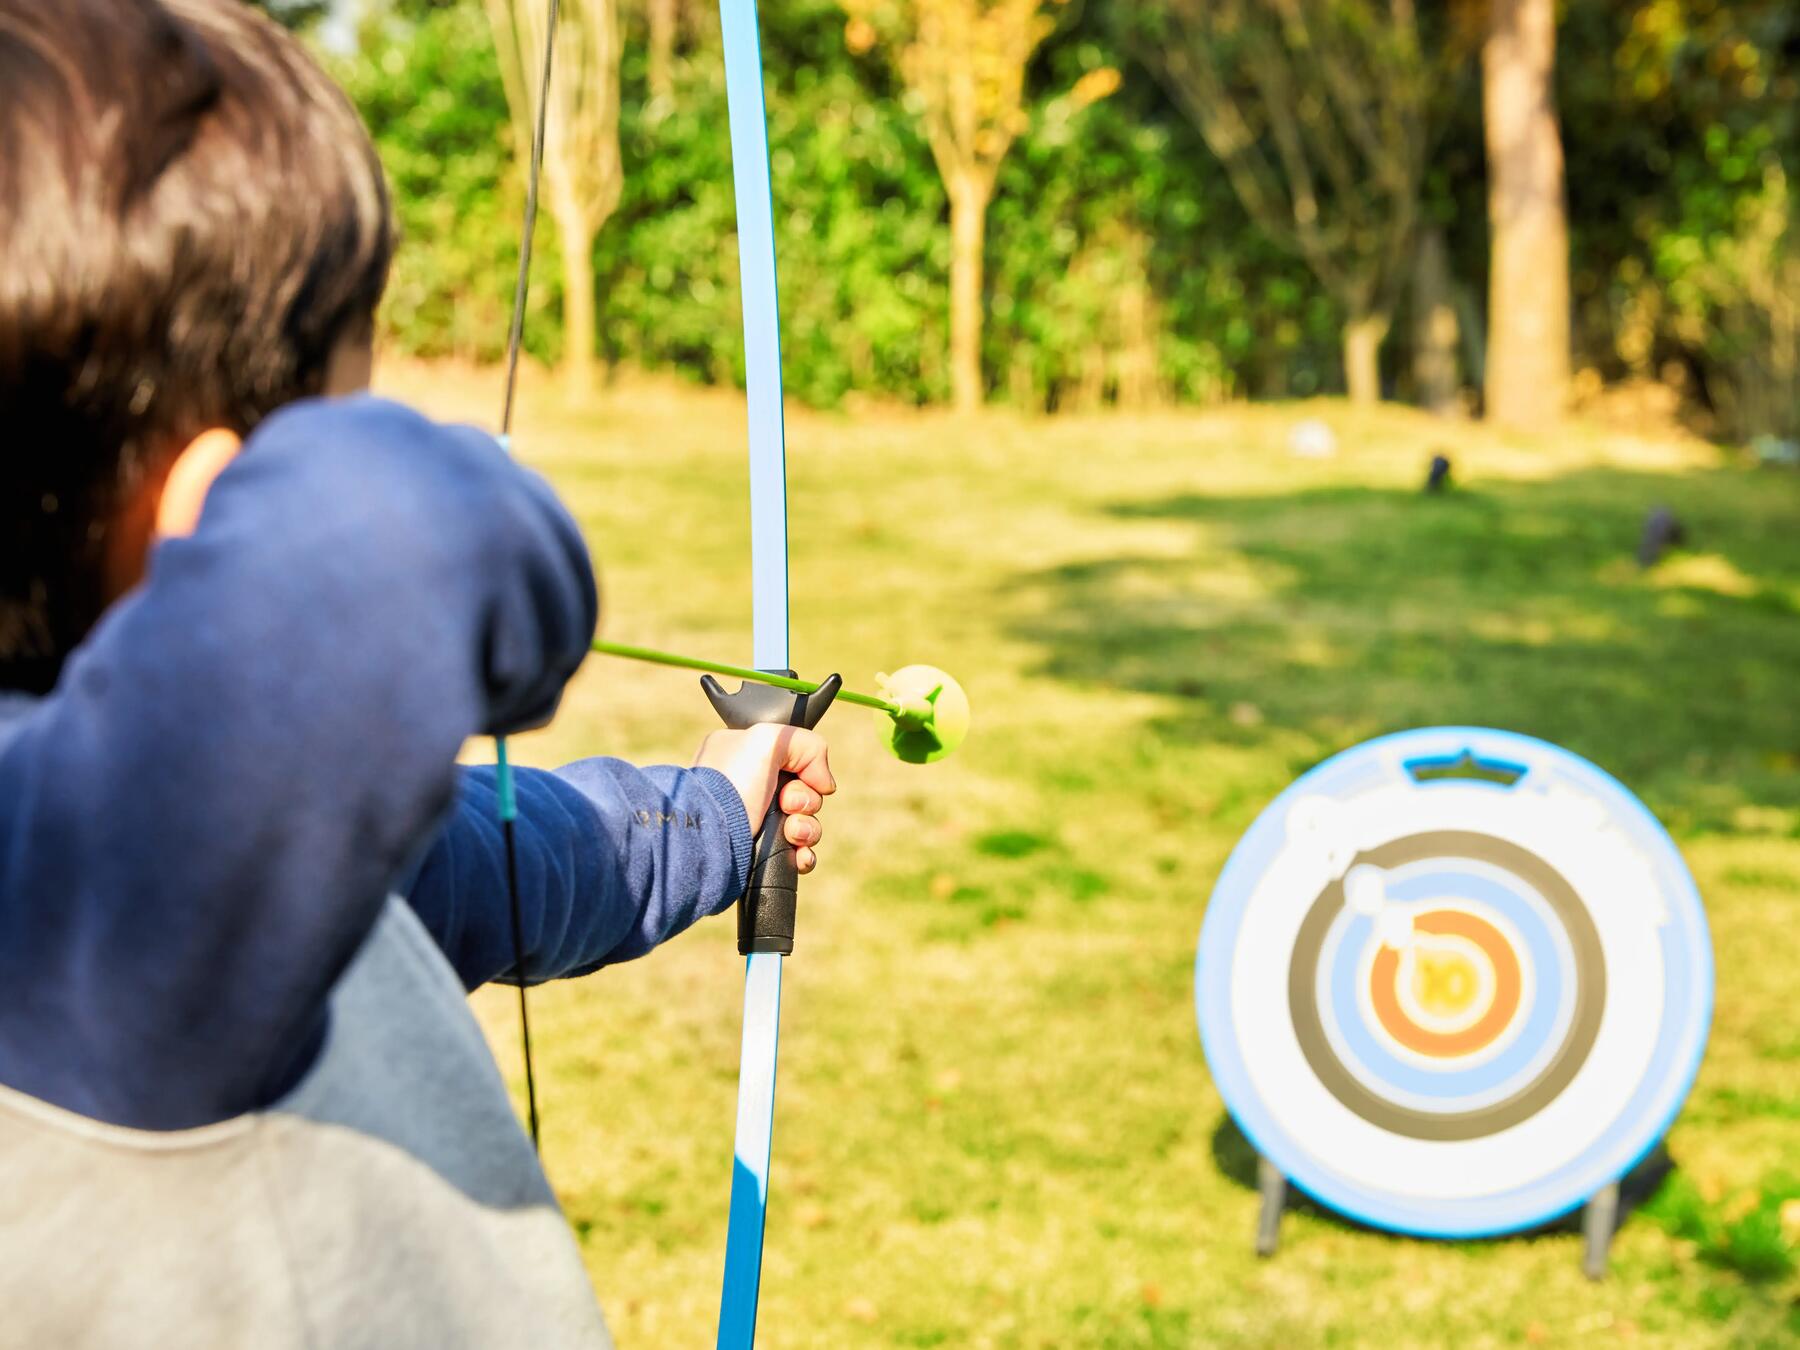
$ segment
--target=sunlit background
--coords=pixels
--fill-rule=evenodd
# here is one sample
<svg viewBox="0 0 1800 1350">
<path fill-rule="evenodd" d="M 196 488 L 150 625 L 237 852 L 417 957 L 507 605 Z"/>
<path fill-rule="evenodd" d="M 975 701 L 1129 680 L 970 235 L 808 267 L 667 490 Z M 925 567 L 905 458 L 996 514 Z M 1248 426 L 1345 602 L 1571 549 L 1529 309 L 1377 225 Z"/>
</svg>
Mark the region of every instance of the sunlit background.
<svg viewBox="0 0 1800 1350">
<path fill-rule="evenodd" d="M 828 722 L 841 779 L 788 975 L 761 1340 L 773 1346 L 1784 1345 L 1800 1334 L 1800 1017 L 1793 998 L 1800 912 L 1800 13 L 1782 0 L 951 0 L 790 0 L 762 10 L 789 415 L 796 664 L 858 683 L 912 660 L 955 671 L 975 699 L 976 729 L 958 758 L 922 771 L 886 759 L 852 709 Z M 1192 945 L 1222 860 L 1260 809 L 1301 771 L 1370 735 L 1443 722 L 1490 724 L 1555 740 L 1620 776 L 1671 829 L 1708 901 L 1720 983 L 1709 1057 L 1667 1144 L 1675 1169 L 1623 1224 L 1607 1282 L 1584 1281 L 1573 1229 L 1460 1245 L 1393 1238 L 1301 1205 L 1273 1261 L 1253 1257 L 1254 1160 L 1210 1082 L 1193 1027 Z M 516 443 L 577 510 L 602 569 L 608 636 L 741 661 L 750 656 L 741 328 L 718 18 L 699 0 L 562 0 L 573 44 L 559 51 Z M 734 935 L 718 922 L 639 962 L 539 997 L 546 1160 L 622 1347 L 703 1345 L 711 1334 L 723 1246 L 739 1010 Z M 382 316 L 381 388 L 444 416 L 497 421 L 542 0 L 351 0 L 272 6 L 316 44 L 363 114 L 385 161 L 405 237 Z M 686 759 L 710 722 L 688 676 L 591 664 L 525 758 Z M 515 1028 L 504 1000 L 481 1005 L 509 1066 Z M 1420 491 L 1440 455 L 1448 490 Z"/>
</svg>

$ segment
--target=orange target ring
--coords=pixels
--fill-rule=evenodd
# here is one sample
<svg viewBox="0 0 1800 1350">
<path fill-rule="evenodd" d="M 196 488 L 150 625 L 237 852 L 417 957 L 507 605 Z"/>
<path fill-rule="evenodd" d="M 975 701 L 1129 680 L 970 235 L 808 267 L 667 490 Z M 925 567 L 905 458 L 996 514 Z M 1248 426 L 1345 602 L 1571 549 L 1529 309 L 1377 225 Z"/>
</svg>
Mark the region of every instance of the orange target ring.
<svg viewBox="0 0 1800 1350">
<path fill-rule="evenodd" d="M 1518 958 L 1511 944 L 1496 927 L 1474 914 L 1458 909 L 1437 909 L 1413 916 L 1413 930 L 1424 936 L 1408 954 L 1386 944 L 1375 953 L 1370 970 L 1370 1001 L 1383 1028 L 1397 1043 L 1418 1054 L 1443 1059 L 1462 1057 L 1483 1050 L 1504 1032 L 1520 1009 L 1523 981 Z M 1421 1004 L 1444 1014 L 1447 1020 L 1468 1022 L 1451 1030 L 1439 1030 L 1422 1024 L 1404 1003 Z M 1402 980 L 1411 980 L 1411 999 L 1402 999 Z M 1434 944 L 1432 937 L 1449 941 Z"/>
</svg>

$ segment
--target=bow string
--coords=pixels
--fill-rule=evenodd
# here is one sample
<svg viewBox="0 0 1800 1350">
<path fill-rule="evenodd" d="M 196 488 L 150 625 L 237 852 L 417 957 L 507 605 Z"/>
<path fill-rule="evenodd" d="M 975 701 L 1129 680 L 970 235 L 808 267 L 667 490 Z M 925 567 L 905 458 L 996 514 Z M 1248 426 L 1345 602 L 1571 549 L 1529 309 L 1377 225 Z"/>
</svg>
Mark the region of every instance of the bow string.
<svg viewBox="0 0 1800 1350">
<path fill-rule="evenodd" d="M 549 0 L 532 136 L 520 249 L 506 353 L 500 441 L 509 450 L 526 308 L 548 118 L 548 100 L 560 10 L 559 0 Z M 496 764 L 496 794 L 504 846 L 514 978 L 517 984 L 523 1066 L 527 1097 L 529 1131 L 534 1152 L 542 1151 L 527 993 L 528 973 L 524 955 L 522 908 L 519 886 L 516 831 L 517 806 L 514 780 L 504 735 L 495 737 Z"/>
</svg>

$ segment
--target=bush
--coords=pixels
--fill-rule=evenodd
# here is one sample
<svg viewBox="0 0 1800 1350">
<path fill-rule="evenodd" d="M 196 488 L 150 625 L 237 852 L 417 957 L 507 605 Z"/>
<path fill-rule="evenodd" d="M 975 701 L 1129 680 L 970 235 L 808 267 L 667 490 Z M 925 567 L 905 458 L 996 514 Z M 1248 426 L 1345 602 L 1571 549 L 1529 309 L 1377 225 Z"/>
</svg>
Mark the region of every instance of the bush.
<svg viewBox="0 0 1800 1350">
<path fill-rule="evenodd" d="M 1252 228 L 1197 134 L 1125 48 L 1110 19 L 1077 10 L 1039 51 L 1030 74 L 1030 125 L 1005 161 L 988 221 L 986 374 L 997 396 L 1029 409 L 1328 392 L 1339 388 L 1339 315 L 1304 268 Z M 1559 94 L 1568 167 L 1577 358 L 1609 376 L 1680 374 L 1729 433 L 1796 432 L 1797 255 L 1792 184 L 1800 181 L 1800 17 L 1785 0 L 1747 0 L 1696 6 L 1662 0 L 1569 0 L 1559 34 Z M 922 404 L 946 398 L 948 238 L 946 198 L 929 151 L 884 60 L 850 54 L 836 0 L 798 0 L 762 11 L 787 387 L 797 398 L 830 406 L 855 393 Z M 338 71 L 369 123 L 393 180 L 404 238 L 383 320 L 387 340 L 411 353 L 493 359 L 503 344 L 518 244 L 521 183 L 485 20 L 478 5 L 391 0 Z M 647 98 L 644 34 L 629 32 L 623 78 L 624 201 L 596 244 L 603 349 L 612 358 L 722 384 L 743 379 L 731 173 L 721 56 L 704 20 L 680 61 L 670 107 Z M 1471 329 L 1485 300 L 1486 231 L 1479 81 L 1468 71 L 1445 96 L 1425 189 L 1427 217 L 1446 226 Z M 552 361 L 560 346 L 555 231 L 542 228 L 527 345 Z M 1079 81 L 1116 82 L 1121 87 L 1096 101 L 1068 96 Z M 1405 367 L 1405 327 L 1388 342 L 1389 369 Z"/>
</svg>

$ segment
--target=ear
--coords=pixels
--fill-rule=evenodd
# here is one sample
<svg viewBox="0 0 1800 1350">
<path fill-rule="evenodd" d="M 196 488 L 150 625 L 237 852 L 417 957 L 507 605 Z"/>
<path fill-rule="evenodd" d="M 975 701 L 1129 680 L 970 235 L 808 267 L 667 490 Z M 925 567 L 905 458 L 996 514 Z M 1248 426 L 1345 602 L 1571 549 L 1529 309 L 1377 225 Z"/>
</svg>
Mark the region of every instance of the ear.
<svg viewBox="0 0 1800 1350">
<path fill-rule="evenodd" d="M 161 536 L 184 536 L 192 534 L 198 523 L 207 494 L 215 480 L 239 453 L 243 442 L 237 434 L 224 428 L 213 428 L 201 433 L 180 452 L 169 469 L 156 509 L 154 529 Z"/>
</svg>

